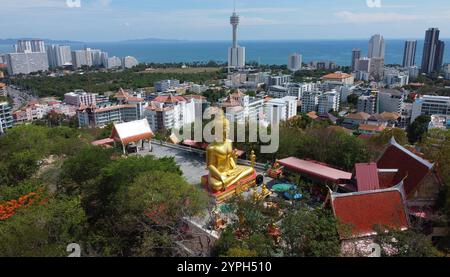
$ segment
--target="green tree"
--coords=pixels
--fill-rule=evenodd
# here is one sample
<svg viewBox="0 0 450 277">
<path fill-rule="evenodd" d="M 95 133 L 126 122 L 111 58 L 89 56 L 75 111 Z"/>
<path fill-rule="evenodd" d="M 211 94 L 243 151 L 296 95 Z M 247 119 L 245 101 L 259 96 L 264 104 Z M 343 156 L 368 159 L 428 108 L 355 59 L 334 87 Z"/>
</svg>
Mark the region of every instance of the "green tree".
<svg viewBox="0 0 450 277">
<path fill-rule="evenodd" d="M 94 249 L 109 249 L 101 255 L 122 256 L 172 256 L 177 248 L 176 242 L 182 234 L 177 230 L 182 218 L 199 214 L 205 209 L 208 202 L 206 192 L 187 183 L 181 175 L 171 172 L 151 171 L 139 174 L 135 180 L 130 183 L 123 183 L 121 188 L 114 194 L 109 196 L 109 209 L 111 213 L 106 213 L 99 216 L 96 221 L 91 223 L 93 235 L 89 240 Z M 101 240 L 94 239 L 101 236 Z"/>
<path fill-rule="evenodd" d="M 433 257 L 438 255 L 438 251 L 433 246 L 430 240 L 418 230 L 413 228 L 403 231 L 392 229 L 386 229 L 378 226 L 376 229 L 379 235 L 376 237 L 375 242 L 381 245 L 381 252 L 382 256 L 399 257 Z"/>
<path fill-rule="evenodd" d="M 421 115 L 410 125 L 407 128 L 407 132 L 409 141 L 413 144 L 422 140 L 424 136 L 428 130 L 428 127 L 431 120 L 430 116 L 425 115 Z"/>
<path fill-rule="evenodd" d="M 379 146 L 383 147 L 388 144 L 390 140 L 394 137 L 397 142 L 401 145 L 405 145 L 408 144 L 408 139 L 407 135 L 404 130 L 397 128 L 389 128 L 391 129 L 386 129 L 382 132 L 379 134 L 372 137 L 371 137 L 370 141 Z"/>
<path fill-rule="evenodd" d="M 227 252 L 225 256 L 228 257 L 232 257 L 236 258 L 236 257 L 240 258 L 245 257 L 258 257 L 258 255 L 256 251 L 245 248 L 233 247 L 235 248 L 230 248 Z"/>
<path fill-rule="evenodd" d="M 100 147 L 86 145 L 85 147 L 81 149 L 78 153 L 64 161 L 60 178 L 59 189 L 69 194 L 80 193 L 83 185 L 97 178 L 102 169 L 106 167 L 111 161 L 111 157 L 113 156 L 114 150 L 108 149 L 104 149 Z"/>
<path fill-rule="evenodd" d="M 325 257 L 338 256 L 340 252 L 340 243 L 337 231 L 337 223 L 333 216 L 328 212 L 323 210 L 312 210 L 305 208 L 290 211 L 284 219 L 282 223 L 282 228 L 283 240 L 285 240 L 284 254 L 287 256 L 310 257 Z"/>
<path fill-rule="evenodd" d="M 0 256 L 5 257 L 63 257 L 68 255 L 66 248 L 68 244 L 76 242 L 82 245 L 83 239 L 83 228 L 85 224 L 85 217 L 84 212 L 81 207 L 79 199 L 75 198 L 70 198 L 66 199 L 50 199 L 47 204 L 37 205 L 33 205 L 28 208 L 20 210 L 17 214 L 5 221 L 0 223 Z"/>
</svg>

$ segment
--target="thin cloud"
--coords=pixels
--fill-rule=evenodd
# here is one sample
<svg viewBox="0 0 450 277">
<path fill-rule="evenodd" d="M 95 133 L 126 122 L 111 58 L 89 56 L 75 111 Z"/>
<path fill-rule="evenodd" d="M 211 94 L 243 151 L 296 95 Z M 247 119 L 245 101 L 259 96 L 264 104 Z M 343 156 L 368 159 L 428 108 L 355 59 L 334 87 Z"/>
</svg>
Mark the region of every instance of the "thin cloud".
<svg viewBox="0 0 450 277">
<path fill-rule="evenodd" d="M 335 12 L 335 16 L 343 20 L 347 23 L 379 23 L 394 22 L 413 21 L 427 19 L 427 17 L 423 15 L 405 14 L 391 12 L 389 13 L 385 12 L 373 13 L 356 13 L 348 11 Z"/>
</svg>

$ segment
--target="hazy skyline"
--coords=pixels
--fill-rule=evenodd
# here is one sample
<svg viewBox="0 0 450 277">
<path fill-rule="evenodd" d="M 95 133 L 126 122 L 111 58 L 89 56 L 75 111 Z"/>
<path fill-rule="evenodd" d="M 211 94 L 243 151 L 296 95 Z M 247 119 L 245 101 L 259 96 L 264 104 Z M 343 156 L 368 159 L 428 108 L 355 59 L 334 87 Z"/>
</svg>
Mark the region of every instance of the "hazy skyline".
<svg viewBox="0 0 450 277">
<path fill-rule="evenodd" d="M 2 18 L 0 22 L 1 38 L 33 37 L 87 41 L 116 41 L 132 39 L 151 38 L 197 40 L 231 40 L 231 27 L 228 21 L 233 9 L 233 0 L 81 0 L 81 8 L 69 8 L 65 0 L 0 0 L 0 7 L 2 11 Z M 441 37 L 450 38 L 450 2 L 446 0 L 432 0 L 432 8 L 427 1 L 417 0 L 381 0 L 381 7 L 369 7 L 366 0 L 278 0 L 274 1 L 256 0 L 237 0 L 237 11 L 241 17 L 241 23 L 239 27 L 239 40 L 289 39 L 293 40 L 312 39 L 367 39 L 375 33 L 380 33 L 386 38 L 424 38 L 425 30 L 431 27 L 438 27 L 441 31 Z"/>
</svg>

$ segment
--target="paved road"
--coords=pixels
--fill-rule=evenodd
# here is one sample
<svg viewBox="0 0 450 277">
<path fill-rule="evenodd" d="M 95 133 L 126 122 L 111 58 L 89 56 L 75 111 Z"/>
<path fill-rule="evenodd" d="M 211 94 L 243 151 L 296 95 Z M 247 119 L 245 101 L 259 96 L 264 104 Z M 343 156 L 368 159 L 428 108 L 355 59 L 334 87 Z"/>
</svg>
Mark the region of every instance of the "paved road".
<svg viewBox="0 0 450 277">
<path fill-rule="evenodd" d="M 12 98 L 13 102 L 13 111 L 20 109 L 21 107 L 25 105 L 30 101 L 34 99 L 35 99 L 31 94 L 30 92 L 24 91 L 19 90 L 11 88 L 9 85 L 6 89 L 7 94 Z"/>
</svg>

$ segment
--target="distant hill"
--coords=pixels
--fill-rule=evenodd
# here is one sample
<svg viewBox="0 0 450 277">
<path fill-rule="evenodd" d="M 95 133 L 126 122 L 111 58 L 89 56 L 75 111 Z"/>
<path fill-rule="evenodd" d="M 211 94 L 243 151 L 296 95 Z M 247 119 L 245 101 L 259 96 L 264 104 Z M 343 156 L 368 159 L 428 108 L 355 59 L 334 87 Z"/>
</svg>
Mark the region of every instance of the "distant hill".
<svg viewBox="0 0 450 277">
<path fill-rule="evenodd" d="M 47 39 L 43 39 L 46 44 L 81 44 L 85 42 L 66 40 L 57 40 Z M 8 38 L 6 39 L 0 39 L 0 45 L 12 45 L 16 44 L 18 40 L 25 39 L 34 39 L 32 38 Z"/>
</svg>

